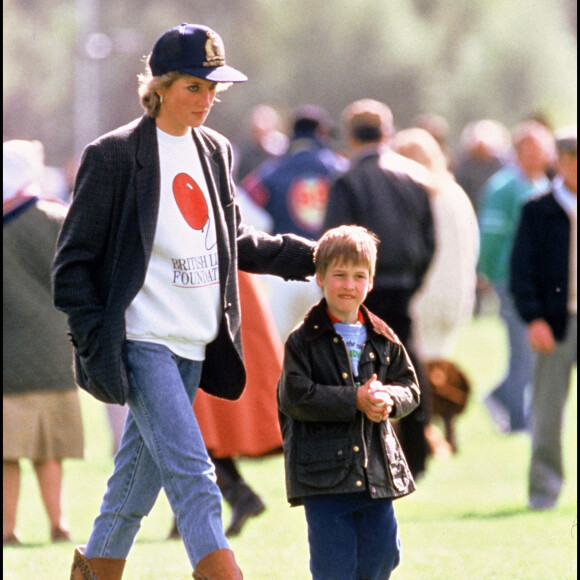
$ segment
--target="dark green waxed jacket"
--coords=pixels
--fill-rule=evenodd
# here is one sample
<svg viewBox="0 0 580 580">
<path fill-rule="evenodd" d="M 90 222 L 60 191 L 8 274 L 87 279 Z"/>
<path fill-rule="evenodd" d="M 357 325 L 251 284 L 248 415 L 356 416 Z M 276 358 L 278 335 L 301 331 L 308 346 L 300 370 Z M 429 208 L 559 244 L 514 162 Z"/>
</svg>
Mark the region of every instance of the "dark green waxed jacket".
<svg viewBox="0 0 580 580">
<path fill-rule="evenodd" d="M 278 401 L 285 459 L 287 498 L 291 505 L 300 505 L 304 496 L 357 492 L 367 490 L 373 498 L 399 498 L 414 491 L 415 484 L 391 422 L 372 423 L 356 407 L 356 387 L 346 346 L 342 338 L 335 330 L 327 312 L 324 298 L 308 312 L 303 323 L 286 340 L 282 374 L 278 386 Z M 389 391 L 394 403 L 391 419 L 398 419 L 412 412 L 419 404 L 419 389 L 414 369 L 403 346 L 388 325 L 363 306 L 362 310 L 368 334 L 359 366 L 360 383 L 364 383 L 375 373 L 383 384 L 391 386 Z"/>
</svg>

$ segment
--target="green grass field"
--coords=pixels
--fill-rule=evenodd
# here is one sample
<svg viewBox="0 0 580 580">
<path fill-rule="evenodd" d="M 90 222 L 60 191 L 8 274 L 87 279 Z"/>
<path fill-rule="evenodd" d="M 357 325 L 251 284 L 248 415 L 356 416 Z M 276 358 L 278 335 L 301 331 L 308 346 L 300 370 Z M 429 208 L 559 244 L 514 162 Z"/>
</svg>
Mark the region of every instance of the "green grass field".
<svg viewBox="0 0 580 580">
<path fill-rule="evenodd" d="M 391 578 L 398 580 L 464 580 L 468 579 L 537 580 L 570 580 L 577 577 L 577 392 L 575 375 L 565 422 L 565 464 L 567 483 L 557 509 L 547 512 L 531 512 L 526 509 L 526 479 L 529 457 L 529 438 L 524 434 L 501 436 L 493 428 L 481 400 L 505 371 L 506 346 L 503 328 L 492 311 L 479 317 L 463 330 L 454 359 L 472 379 L 474 393 L 466 411 L 458 420 L 459 453 L 448 460 L 431 460 L 426 476 L 419 481 L 417 492 L 395 503 L 403 546 L 403 561 Z M 281 455 L 266 458 L 240 460 L 240 468 L 248 482 L 262 495 L 268 507 L 263 515 L 250 521 L 241 536 L 230 541 L 247 580 L 305 580 L 309 579 L 306 528 L 302 508 L 289 508 L 285 498 L 283 466 Z M 105 409 L 85 393 L 81 393 L 86 442 L 86 460 L 65 462 L 65 503 L 74 543 L 85 543 L 112 468 Z M 3 578 L 7 580 L 61 580 L 68 579 L 74 544 L 50 544 L 48 525 L 31 467 L 24 463 L 17 530 L 25 546 L 4 549 Z M 181 541 L 165 541 L 172 522 L 172 513 L 163 494 L 142 527 L 128 561 L 124 578 L 128 580 L 191 579 L 191 568 Z M 224 520 L 229 521 L 229 511 L 224 506 Z"/>
</svg>

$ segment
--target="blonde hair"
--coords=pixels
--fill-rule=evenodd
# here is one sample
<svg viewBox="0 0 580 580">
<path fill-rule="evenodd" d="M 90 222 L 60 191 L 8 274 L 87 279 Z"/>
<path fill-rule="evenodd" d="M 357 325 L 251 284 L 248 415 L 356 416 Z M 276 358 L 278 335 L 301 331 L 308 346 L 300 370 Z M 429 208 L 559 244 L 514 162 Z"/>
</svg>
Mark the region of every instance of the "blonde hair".
<svg viewBox="0 0 580 580">
<path fill-rule="evenodd" d="M 177 71 L 172 71 L 159 76 L 154 76 L 151 71 L 149 64 L 149 58 L 147 58 L 147 63 L 144 72 L 138 75 L 139 86 L 138 90 L 141 105 L 149 116 L 153 118 L 157 118 L 161 104 L 161 98 L 157 91 L 168 88 L 177 80 L 182 77 L 193 76 Z M 226 90 L 230 87 L 232 83 L 217 83 L 217 92 L 222 92 Z M 214 102 L 220 102 L 217 97 Z"/>
<path fill-rule="evenodd" d="M 316 273 L 324 276 L 329 266 L 335 262 L 341 263 L 350 262 L 368 266 L 370 278 L 374 277 L 375 273 L 377 254 L 378 238 L 375 234 L 363 227 L 352 225 L 343 225 L 329 230 L 323 234 L 316 244 L 314 255 Z"/>
<path fill-rule="evenodd" d="M 395 136 L 392 143 L 392 148 L 398 153 L 419 163 L 434 173 L 447 173 L 447 161 L 444 153 L 441 147 L 435 138 L 427 131 L 421 128 L 410 128 L 399 131 Z"/>
</svg>

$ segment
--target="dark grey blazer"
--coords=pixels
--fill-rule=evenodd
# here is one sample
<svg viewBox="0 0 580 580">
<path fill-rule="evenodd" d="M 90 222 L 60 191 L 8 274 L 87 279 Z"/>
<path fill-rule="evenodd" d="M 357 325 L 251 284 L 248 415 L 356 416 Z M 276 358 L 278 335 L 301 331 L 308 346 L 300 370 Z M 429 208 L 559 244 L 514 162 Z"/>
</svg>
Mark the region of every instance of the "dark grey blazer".
<svg viewBox="0 0 580 580">
<path fill-rule="evenodd" d="M 545 319 L 552 329 L 556 340 L 563 341 L 566 337 L 569 315 L 568 311 L 570 242 L 571 230 L 570 219 L 551 191 L 528 200 L 523 207 L 511 254 L 510 269 L 510 287 L 519 315 L 528 324 L 537 319 Z"/>
<path fill-rule="evenodd" d="M 125 311 L 143 284 L 152 249 L 159 207 L 160 171 L 155 121 L 148 116 L 144 116 L 99 138 L 85 149 L 76 179 L 73 201 L 60 233 L 52 270 L 54 301 L 57 308 L 67 314 L 71 341 L 74 347 L 75 379 L 79 385 L 101 401 L 124 404 L 128 391 L 128 378 L 124 353 Z M 203 389 L 215 396 L 236 400 L 243 391 L 245 379 L 240 332 L 240 310 L 237 277 L 237 268 L 250 272 L 279 275 L 286 279 L 304 279 L 314 273 L 313 242 L 292 235 L 272 236 L 241 224 L 239 210 L 234 198 L 235 188 L 231 178 L 232 150 L 229 141 L 213 130 L 203 127 L 193 130 L 193 137 L 199 151 L 216 219 L 221 294 L 223 313 L 218 336 L 207 348 L 201 383 Z"/>
</svg>

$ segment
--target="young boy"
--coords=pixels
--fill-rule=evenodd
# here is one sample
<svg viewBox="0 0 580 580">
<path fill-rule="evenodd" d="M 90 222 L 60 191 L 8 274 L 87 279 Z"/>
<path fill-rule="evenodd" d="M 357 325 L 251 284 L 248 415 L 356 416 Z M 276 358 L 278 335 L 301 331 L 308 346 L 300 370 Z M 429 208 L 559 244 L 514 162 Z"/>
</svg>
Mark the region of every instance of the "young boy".
<svg viewBox="0 0 580 580">
<path fill-rule="evenodd" d="M 415 485 L 401 448 L 388 418 L 401 418 L 419 405 L 419 389 L 414 369 L 401 342 L 386 324 L 362 305 L 373 284 L 378 238 L 360 226 L 340 226 L 326 232 L 320 239 L 315 250 L 316 280 L 325 297 L 307 313 L 304 322 L 291 333 L 286 342 L 282 373 L 278 388 L 278 400 L 284 445 L 287 497 L 292 506 L 304 504 L 310 551 L 310 569 L 314 580 L 387 579 L 400 560 L 400 545 L 392 500 L 414 492 Z"/>
</svg>

